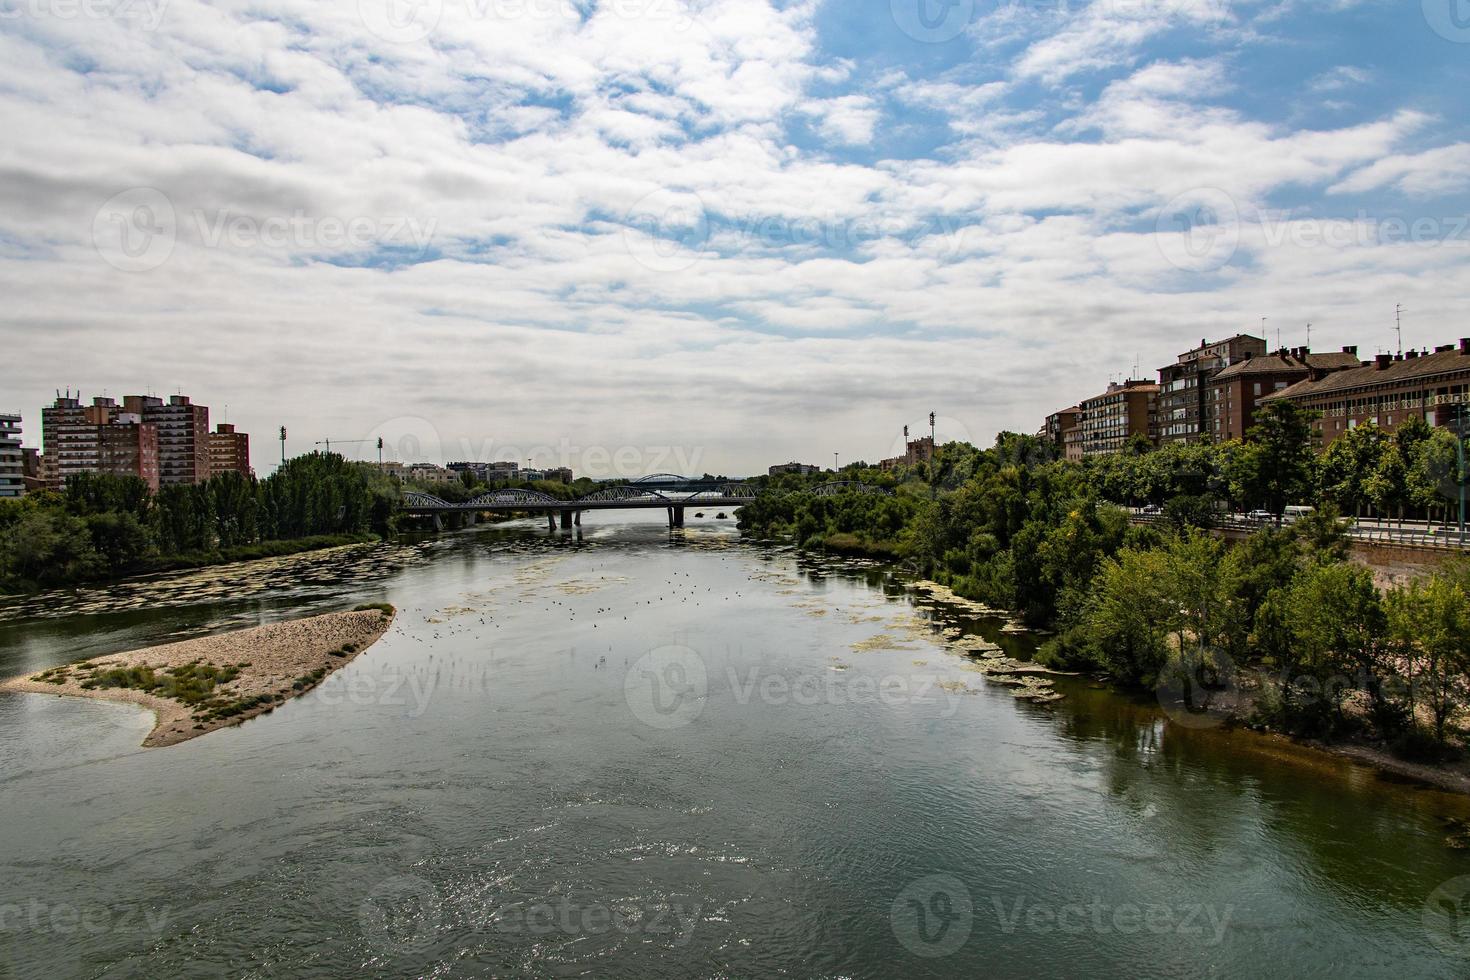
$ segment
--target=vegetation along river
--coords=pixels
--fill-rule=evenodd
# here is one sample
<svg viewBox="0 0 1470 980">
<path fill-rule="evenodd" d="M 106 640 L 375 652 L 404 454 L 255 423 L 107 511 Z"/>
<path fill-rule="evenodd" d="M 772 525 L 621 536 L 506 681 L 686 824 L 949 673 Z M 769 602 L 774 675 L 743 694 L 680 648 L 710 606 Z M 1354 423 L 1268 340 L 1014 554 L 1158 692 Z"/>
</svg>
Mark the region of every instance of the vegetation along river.
<svg viewBox="0 0 1470 980">
<path fill-rule="evenodd" d="M 1470 804 L 1254 734 L 1177 725 L 1154 703 L 1119 697 L 1082 678 L 1058 680 L 1059 702 L 1031 703 L 983 677 L 953 645 L 958 629 L 1025 655 L 1029 640 L 917 590 L 877 564 L 820 560 L 740 540 L 732 523 L 702 519 L 671 533 L 657 516 L 597 517 L 573 536 L 524 521 L 338 557 L 306 556 L 0 606 L 0 674 L 10 675 L 138 646 L 385 600 L 400 610 L 384 639 L 307 695 L 243 725 L 161 750 L 139 748 L 151 720 L 132 706 L 31 695 L 0 696 L 0 975 L 27 976 L 764 976 L 1457 977 L 1470 973 L 1470 927 L 1460 932 L 1457 913 L 1470 910 L 1470 851 L 1458 850 Z"/>
</svg>

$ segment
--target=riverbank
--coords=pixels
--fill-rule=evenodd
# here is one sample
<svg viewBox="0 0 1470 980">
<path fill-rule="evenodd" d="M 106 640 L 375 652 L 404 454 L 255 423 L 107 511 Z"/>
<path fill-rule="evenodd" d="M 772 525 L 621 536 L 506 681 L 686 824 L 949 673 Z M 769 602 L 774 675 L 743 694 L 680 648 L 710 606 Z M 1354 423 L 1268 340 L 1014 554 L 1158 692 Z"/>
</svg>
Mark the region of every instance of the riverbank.
<svg viewBox="0 0 1470 980">
<path fill-rule="evenodd" d="M 291 539 L 271 540 L 214 551 L 155 556 L 140 560 L 122 569 L 80 577 L 69 581 L 43 584 L 32 581 L 13 581 L 0 583 L 0 598 L 22 598 L 58 588 L 83 587 L 116 580 L 120 577 L 131 578 L 181 571 L 188 571 L 235 563 L 288 556 L 337 548 L 380 543 L 384 538 L 372 533 L 320 535 Z"/>
<path fill-rule="evenodd" d="M 272 711 L 275 707 L 316 687 L 323 679 L 367 650 L 392 625 L 393 607 L 381 605 L 268 625 L 105 656 L 0 682 L 0 691 L 90 698 L 135 704 L 154 713 L 155 725 L 142 743 L 145 748 L 176 744 Z"/>
</svg>

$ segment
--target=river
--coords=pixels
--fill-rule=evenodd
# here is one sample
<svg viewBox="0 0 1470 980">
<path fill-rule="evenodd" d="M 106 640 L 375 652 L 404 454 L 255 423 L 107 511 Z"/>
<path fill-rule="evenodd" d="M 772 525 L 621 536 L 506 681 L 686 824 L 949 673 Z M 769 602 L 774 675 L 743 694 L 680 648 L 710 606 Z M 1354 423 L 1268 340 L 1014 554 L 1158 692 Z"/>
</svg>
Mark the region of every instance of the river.
<svg viewBox="0 0 1470 980">
<path fill-rule="evenodd" d="M 1060 703 L 1032 705 L 989 683 L 946 647 L 939 627 L 978 632 L 1022 653 L 1028 641 L 932 601 L 876 564 L 808 559 L 787 549 L 742 542 L 730 521 L 695 518 L 679 533 L 650 518 L 598 514 L 575 535 L 524 521 L 355 553 L 352 561 L 299 558 L 0 607 L 0 676 L 157 642 L 386 599 L 400 612 L 381 642 L 310 694 L 247 724 L 162 750 L 139 749 L 151 719 L 130 706 L 35 696 L 0 695 L 0 977 L 294 976 L 905 977 L 1466 977 L 1470 953 L 1470 854 L 1446 843 L 1470 815 L 1468 802 L 1252 734 L 1178 726 L 1154 704 L 1067 679 Z"/>
</svg>

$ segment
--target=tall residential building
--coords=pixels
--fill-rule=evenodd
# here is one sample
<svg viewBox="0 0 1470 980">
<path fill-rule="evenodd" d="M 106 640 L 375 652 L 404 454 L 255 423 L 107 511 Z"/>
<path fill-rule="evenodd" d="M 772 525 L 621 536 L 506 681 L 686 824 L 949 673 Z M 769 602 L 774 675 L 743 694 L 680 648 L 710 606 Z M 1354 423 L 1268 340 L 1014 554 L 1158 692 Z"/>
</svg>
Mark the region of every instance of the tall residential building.
<svg viewBox="0 0 1470 980">
<path fill-rule="evenodd" d="M 166 485 L 203 483 L 209 479 L 210 471 L 209 408 L 193 404 L 188 396 L 172 395 L 165 404 L 159 397 L 134 395 L 124 398 L 125 411 L 140 415 L 143 421 L 157 426 L 159 451 L 160 483 Z"/>
<path fill-rule="evenodd" d="M 227 472 L 236 472 L 248 478 L 252 475 L 249 451 L 249 434 L 237 432 L 233 424 L 221 423 L 216 426 L 216 431 L 208 435 L 209 472 L 212 477 Z"/>
<path fill-rule="evenodd" d="M 1266 340 L 1248 335 L 1237 335 L 1228 339 L 1212 343 L 1202 339 L 1199 346 L 1178 356 L 1175 363 L 1159 369 L 1159 441 L 1163 443 L 1200 441 L 1214 436 L 1214 412 L 1212 380 L 1218 372 L 1248 357 L 1265 355 Z"/>
<path fill-rule="evenodd" d="M 145 422 L 137 414 L 120 412 L 109 423 L 98 426 L 99 443 L 99 472 L 137 476 L 149 486 L 150 490 L 157 491 L 160 485 L 160 453 L 157 427 Z"/>
<path fill-rule="evenodd" d="M 21 444 L 21 416 L 17 414 L 0 414 L 0 498 L 18 498 L 25 495 L 24 465 Z"/>
<path fill-rule="evenodd" d="M 1304 347 L 1255 356 L 1248 352 L 1243 359 L 1218 372 L 1211 382 L 1211 435 L 1216 443 L 1242 438 L 1253 424 L 1257 403 L 1264 398 L 1304 380 L 1315 380 L 1333 372 L 1361 367 L 1356 347 L 1348 346 L 1339 353 L 1316 354 Z"/>
<path fill-rule="evenodd" d="M 1069 457 L 1074 451 L 1083 456 L 1104 455 L 1121 451 L 1133 436 L 1142 435 L 1151 443 L 1157 444 L 1159 437 L 1158 404 L 1160 386 L 1148 381 L 1130 380 L 1122 384 L 1112 383 L 1103 394 L 1079 402 L 1080 416 L 1075 443 L 1081 448 L 1069 451 Z"/>
<path fill-rule="evenodd" d="M 44 489 L 46 485 L 43 476 L 44 463 L 37 449 L 30 447 L 21 447 L 24 485 L 28 493 Z"/>
<path fill-rule="evenodd" d="M 42 409 L 42 430 L 44 453 L 42 475 L 49 487 L 63 488 L 70 476 L 83 472 L 138 476 L 155 489 L 159 486 L 158 431 L 138 414 L 120 411 L 115 401 L 107 397 L 95 397 L 90 405 L 82 405 L 80 399 L 69 392 L 64 396 L 58 394 L 53 405 Z"/>
<path fill-rule="evenodd" d="M 1345 432 L 1363 424 L 1374 424 L 1390 433 L 1411 416 L 1423 417 L 1430 425 L 1449 427 L 1456 425 L 1459 412 L 1470 418 L 1470 339 L 1461 339 L 1458 345 L 1442 345 L 1433 352 L 1408 351 L 1401 355 L 1379 354 L 1373 361 L 1353 369 L 1332 372 L 1314 380 L 1303 380 L 1261 400 L 1267 402 L 1286 399 L 1322 414 L 1314 424 L 1317 444 L 1323 449 Z"/>
</svg>

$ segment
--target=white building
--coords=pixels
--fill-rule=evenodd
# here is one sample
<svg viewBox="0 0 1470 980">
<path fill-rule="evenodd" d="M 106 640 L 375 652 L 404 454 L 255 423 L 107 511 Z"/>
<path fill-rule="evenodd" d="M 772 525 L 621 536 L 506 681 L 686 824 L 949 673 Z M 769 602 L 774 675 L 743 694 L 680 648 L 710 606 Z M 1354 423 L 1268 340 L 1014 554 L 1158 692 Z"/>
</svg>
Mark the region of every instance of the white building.
<svg viewBox="0 0 1470 980">
<path fill-rule="evenodd" d="M 24 467 L 22 459 L 21 440 L 21 416 L 10 414 L 0 414 L 0 498 L 18 498 L 25 495 Z"/>
</svg>

